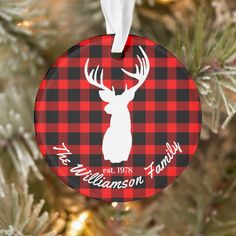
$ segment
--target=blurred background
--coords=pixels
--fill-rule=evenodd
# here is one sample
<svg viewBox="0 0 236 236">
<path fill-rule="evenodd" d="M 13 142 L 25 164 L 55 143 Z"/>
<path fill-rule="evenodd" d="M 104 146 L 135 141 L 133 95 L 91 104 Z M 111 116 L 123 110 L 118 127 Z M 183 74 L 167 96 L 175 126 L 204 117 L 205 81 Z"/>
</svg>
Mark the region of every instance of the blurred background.
<svg viewBox="0 0 236 236">
<path fill-rule="evenodd" d="M 178 180 L 157 196 L 146 200 L 121 204 L 115 203 L 110 204 L 87 198 L 75 192 L 65 185 L 52 173 L 40 154 L 36 144 L 33 126 L 33 109 L 35 96 L 41 80 L 51 63 L 70 46 L 84 39 L 105 33 L 105 24 L 98 0 L 0 0 L 0 236 L 40 235 L 91 236 L 229 236 L 236 236 L 236 120 L 234 116 L 236 111 L 236 0 L 138 0 L 133 24 L 132 33 L 157 41 L 170 50 L 185 64 L 195 81 L 200 95 L 203 111 L 203 127 L 199 149 L 192 163 Z"/>
</svg>

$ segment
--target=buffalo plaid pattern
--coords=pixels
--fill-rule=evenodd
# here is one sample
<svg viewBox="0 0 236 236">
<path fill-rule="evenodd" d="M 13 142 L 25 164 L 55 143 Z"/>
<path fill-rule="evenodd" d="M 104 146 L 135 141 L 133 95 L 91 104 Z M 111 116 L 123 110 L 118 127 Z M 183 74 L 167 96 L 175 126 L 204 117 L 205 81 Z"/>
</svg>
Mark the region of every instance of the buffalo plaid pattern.
<svg viewBox="0 0 236 236">
<path fill-rule="evenodd" d="M 153 195 L 172 183 L 184 170 L 192 158 L 197 148 L 201 126 L 201 108 L 197 91 L 194 83 L 182 63 L 172 54 L 158 44 L 145 38 L 134 36 L 129 36 L 124 53 L 124 59 L 112 59 L 110 53 L 114 35 L 103 35 L 86 40 L 74 46 L 57 59 L 56 63 L 50 68 L 43 80 L 39 89 L 35 105 L 35 129 L 39 147 L 51 169 L 67 184 L 84 195 L 107 201 L 130 201 L 145 198 Z M 110 125 L 110 116 L 103 110 L 106 104 L 99 96 L 99 89 L 88 83 L 83 72 L 86 61 L 90 58 L 89 67 L 90 71 L 98 65 L 104 69 L 104 84 L 110 88 L 114 86 L 117 95 L 123 93 L 126 83 L 130 89 L 138 81 L 129 77 L 122 72 L 121 67 L 131 72 L 135 72 L 135 64 L 140 65 L 136 55 L 142 56 L 139 46 L 143 48 L 148 56 L 151 68 L 146 80 L 136 93 L 135 97 L 128 106 L 131 116 L 133 144 L 128 161 L 116 164 L 104 160 L 102 149 L 103 136 Z M 70 170 L 80 164 L 94 173 L 104 174 L 104 181 L 122 181 L 134 179 L 142 175 L 143 184 L 123 189 L 98 187 L 83 180 L 84 176 L 77 176 Z M 166 142 L 171 144 L 175 141 L 180 144 L 183 152 L 177 154 L 164 170 L 160 174 L 155 173 L 152 179 L 144 169 L 154 161 L 154 167 L 161 163 L 166 154 Z M 59 157 L 53 147 L 61 147 L 63 142 L 71 153 L 67 157 L 68 161 L 66 166 Z M 126 167 L 125 172 L 122 171 L 122 167 Z"/>
</svg>

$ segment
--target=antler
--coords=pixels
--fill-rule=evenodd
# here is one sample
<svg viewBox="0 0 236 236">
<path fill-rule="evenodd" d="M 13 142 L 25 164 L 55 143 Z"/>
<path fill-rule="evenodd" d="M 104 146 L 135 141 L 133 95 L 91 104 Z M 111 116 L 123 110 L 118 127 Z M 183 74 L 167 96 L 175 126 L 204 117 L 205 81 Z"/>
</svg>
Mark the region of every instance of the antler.
<svg viewBox="0 0 236 236">
<path fill-rule="evenodd" d="M 103 90 L 108 91 L 112 91 L 104 85 L 103 80 L 103 69 L 102 69 L 100 77 L 100 84 L 97 80 L 97 76 L 98 72 L 100 66 L 97 66 L 96 69 L 92 69 L 90 73 L 88 71 L 88 67 L 89 61 L 90 59 L 88 58 L 85 65 L 84 71 L 87 81 L 91 84 Z"/>
<path fill-rule="evenodd" d="M 141 51 L 143 55 L 143 56 L 142 60 L 137 54 L 138 61 L 139 60 L 140 65 L 140 69 L 137 64 L 135 65 L 136 69 L 136 72 L 134 73 L 129 72 L 125 70 L 122 68 L 121 70 L 126 74 L 129 76 L 138 80 L 138 83 L 136 85 L 129 89 L 130 90 L 137 91 L 139 87 L 143 86 L 142 85 L 145 81 L 149 73 L 150 69 L 150 63 L 147 55 L 141 46 L 139 46 L 139 48 Z"/>
</svg>

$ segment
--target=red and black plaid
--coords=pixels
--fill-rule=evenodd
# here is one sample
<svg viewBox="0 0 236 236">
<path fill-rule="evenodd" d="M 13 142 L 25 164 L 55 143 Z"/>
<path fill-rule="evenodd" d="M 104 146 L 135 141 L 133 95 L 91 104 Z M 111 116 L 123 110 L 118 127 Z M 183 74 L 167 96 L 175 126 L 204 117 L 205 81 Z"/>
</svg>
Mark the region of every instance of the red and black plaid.
<svg viewBox="0 0 236 236">
<path fill-rule="evenodd" d="M 201 126 L 201 108 L 197 91 L 194 83 L 183 65 L 174 56 L 161 46 L 147 39 L 135 36 L 129 36 L 126 46 L 124 59 L 113 59 L 110 52 L 113 39 L 113 35 L 105 35 L 96 37 L 86 40 L 71 48 L 59 58 L 54 65 L 50 68 L 42 82 L 36 99 L 35 110 L 35 130 L 40 149 L 52 170 L 67 184 L 84 195 L 108 201 L 130 201 L 145 198 L 153 195 L 161 190 L 171 183 L 181 174 L 188 164 L 197 148 Z M 151 67 L 149 75 L 145 82 L 136 93 L 134 100 L 129 103 L 129 110 L 131 115 L 133 144 L 128 161 L 112 165 L 110 161 L 105 161 L 102 152 L 102 141 L 105 133 L 110 124 L 110 116 L 104 112 L 104 104 L 98 94 L 99 89 L 89 84 L 84 75 L 84 68 L 87 58 L 90 58 L 90 70 L 98 65 L 104 69 L 104 84 L 110 88 L 114 86 L 117 94 L 122 94 L 127 83 L 129 88 L 138 82 L 123 73 L 121 67 L 133 72 L 136 64 L 140 65 L 136 55 L 143 56 L 138 46 L 142 47 L 148 56 Z M 94 173 L 98 172 L 103 174 L 107 181 L 121 181 L 134 179 L 139 176 L 143 177 L 144 182 L 140 185 L 123 189 L 114 188 L 114 189 L 98 187 L 83 181 L 83 177 L 76 176 L 69 170 L 80 163 Z M 179 142 L 183 151 L 177 155 L 160 174 L 155 174 L 152 179 L 144 169 L 154 161 L 155 165 L 160 164 L 166 154 L 166 142 L 173 143 L 174 141 Z M 67 166 L 63 164 L 53 147 L 60 147 L 64 142 L 72 154 L 68 156 L 69 162 Z M 117 167 L 129 167 L 133 169 L 130 173 L 117 173 Z M 115 173 L 110 173 L 112 169 Z"/>
</svg>

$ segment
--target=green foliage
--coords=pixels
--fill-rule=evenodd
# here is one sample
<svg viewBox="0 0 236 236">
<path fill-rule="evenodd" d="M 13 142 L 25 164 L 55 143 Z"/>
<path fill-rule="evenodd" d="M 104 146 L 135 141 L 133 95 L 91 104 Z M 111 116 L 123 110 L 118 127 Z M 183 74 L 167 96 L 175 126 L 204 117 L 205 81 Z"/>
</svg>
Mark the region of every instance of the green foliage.
<svg viewBox="0 0 236 236">
<path fill-rule="evenodd" d="M 207 103 L 202 105 L 204 116 L 203 121 L 206 126 L 210 127 L 213 132 L 218 132 L 220 124 L 222 129 L 226 128 L 229 122 L 236 113 L 235 102 L 235 97 L 231 94 L 236 91 L 236 68 L 235 64 L 236 60 L 236 46 L 235 42 L 236 34 L 236 29 L 235 24 L 229 22 L 227 26 L 223 27 L 214 27 L 213 22 L 209 20 L 203 10 L 204 9 L 200 9 L 196 18 L 196 22 L 193 32 L 182 33 L 175 45 L 174 48 L 178 57 L 185 63 L 196 83 L 202 99 L 202 101 Z"/>
<path fill-rule="evenodd" d="M 1 166 L 7 167 L 7 165 L 10 169 L 15 171 L 14 176 L 15 178 L 17 176 L 16 180 L 19 184 L 24 185 L 27 183 L 30 170 L 32 170 L 34 174 L 37 178 L 42 180 L 42 175 L 41 175 L 35 162 L 41 156 L 37 146 L 35 142 L 35 138 L 33 132 L 33 121 L 32 117 L 33 105 L 32 94 L 29 92 L 33 90 L 28 86 L 28 91 L 26 91 L 21 87 L 19 85 L 17 89 L 15 86 L 11 87 L 7 86 L 9 87 L 5 87 L 4 92 L 0 92 L 0 111 L 1 109 L 0 118 L 0 145 L 1 153 L 6 157 L 0 159 Z M 12 175 L 8 174 L 9 178 Z"/>
<path fill-rule="evenodd" d="M 52 37 L 55 33 L 47 18 L 45 18 L 46 13 L 40 5 L 40 3 L 36 0 L 0 0 L 0 48 L 1 52 L 0 57 L 0 64 L 1 78 L 7 78 L 15 75 L 19 76 L 19 73 L 33 76 L 38 76 L 38 69 L 44 65 L 47 60 L 45 50 L 49 48 L 52 43 Z"/>
<path fill-rule="evenodd" d="M 7 185 L 3 176 L 1 170 L 0 171 L 0 225 L 0 235 L 3 236 L 14 236 L 12 235 L 23 236 L 29 235 L 36 236 L 52 236 L 56 234 L 53 232 L 43 233 L 50 223 L 48 212 L 40 213 L 45 202 L 42 199 L 39 204 L 34 205 L 34 200 L 33 195 L 29 195 L 26 189 L 18 189 L 13 185 Z"/>
</svg>

